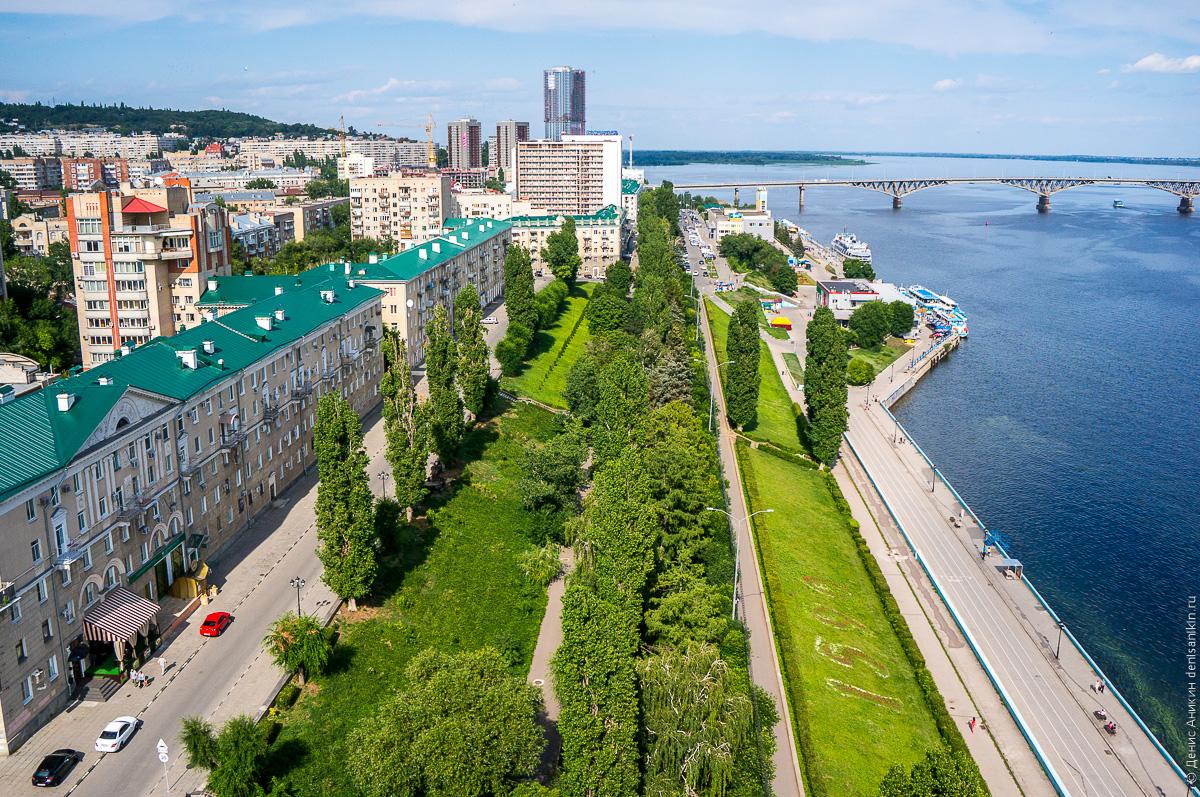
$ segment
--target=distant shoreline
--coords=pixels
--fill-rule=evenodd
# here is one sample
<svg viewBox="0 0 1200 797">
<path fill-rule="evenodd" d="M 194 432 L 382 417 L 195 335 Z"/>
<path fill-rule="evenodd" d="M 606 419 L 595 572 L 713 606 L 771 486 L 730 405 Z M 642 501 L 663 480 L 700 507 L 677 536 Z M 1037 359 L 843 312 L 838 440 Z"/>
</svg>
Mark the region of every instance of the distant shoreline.
<svg viewBox="0 0 1200 797">
<path fill-rule="evenodd" d="M 1179 158 L 1108 155 L 1052 155 L 996 153 L 913 152 L 893 151 L 765 151 L 743 150 L 714 151 L 668 150 L 646 150 L 634 155 L 635 164 L 641 166 L 677 166 L 693 164 L 772 165 L 841 165 L 850 166 L 865 165 L 870 162 L 853 156 L 876 157 L 952 158 L 965 159 L 1007 160 L 1090 163 L 1108 163 L 1200 167 L 1200 158 Z"/>
</svg>

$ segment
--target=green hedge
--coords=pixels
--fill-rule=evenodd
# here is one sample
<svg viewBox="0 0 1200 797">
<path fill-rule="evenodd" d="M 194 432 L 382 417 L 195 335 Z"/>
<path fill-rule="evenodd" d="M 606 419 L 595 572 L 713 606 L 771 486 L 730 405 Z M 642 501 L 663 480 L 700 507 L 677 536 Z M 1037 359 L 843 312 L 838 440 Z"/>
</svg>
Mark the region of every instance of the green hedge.
<svg viewBox="0 0 1200 797">
<path fill-rule="evenodd" d="M 903 651 L 911 665 L 939 732 L 952 751 L 964 753 L 972 762 L 975 773 L 983 784 L 982 778 L 957 724 L 950 715 L 933 678 L 887 583 L 885 577 L 861 532 L 858 522 L 852 518 L 850 508 L 831 471 L 824 470 L 826 482 L 835 503 L 848 521 L 859 556 L 883 607 L 884 614 L 893 628 Z"/>
</svg>

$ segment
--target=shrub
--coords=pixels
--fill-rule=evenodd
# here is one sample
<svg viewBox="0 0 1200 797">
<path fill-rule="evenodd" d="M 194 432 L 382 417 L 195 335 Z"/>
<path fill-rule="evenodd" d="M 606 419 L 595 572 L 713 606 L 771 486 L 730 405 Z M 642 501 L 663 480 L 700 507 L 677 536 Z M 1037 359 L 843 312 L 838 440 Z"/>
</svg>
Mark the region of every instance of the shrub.
<svg viewBox="0 0 1200 797">
<path fill-rule="evenodd" d="M 521 556 L 521 568 L 530 582 L 541 588 L 547 587 L 559 574 L 561 570 L 560 552 L 561 548 L 557 543 L 548 542 L 539 548 L 530 550 Z"/>
<path fill-rule="evenodd" d="M 501 366 L 503 373 L 510 376 L 517 375 L 525 358 L 534 332 L 528 327 L 518 322 L 511 322 L 506 335 L 497 345 L 495 349 L 495 355 Z"/>
<path fill-rule="evenodd" d="M 847 368 L 847 378 L 850 383 L 858 386 L 869 384 L 875 376 L 873 368 L 864 360 L 860 359 L 852 359 Z"/>
</svg>

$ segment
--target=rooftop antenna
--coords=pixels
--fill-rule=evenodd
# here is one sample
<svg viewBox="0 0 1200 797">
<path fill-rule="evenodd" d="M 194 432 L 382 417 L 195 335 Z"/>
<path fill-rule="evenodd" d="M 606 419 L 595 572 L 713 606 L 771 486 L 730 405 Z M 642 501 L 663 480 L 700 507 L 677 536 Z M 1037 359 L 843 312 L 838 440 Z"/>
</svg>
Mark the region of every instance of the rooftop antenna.
<svg viewBox="0 0 1200 797">
<path fill-rule="evenodd" d="M 633 151 L 634 137 L 631 133 L 628 137 L 630 142 L 629 157 L 629 168 L 632 169 L 633 167 Z"/>
<path fill-rule="evenodd" d="M 341 156 L 345 158 L 347 154 L 346 135 L 346 131 L 344 119 L 344 115 L 339 116 L 340 142 Z"/>
</svg>

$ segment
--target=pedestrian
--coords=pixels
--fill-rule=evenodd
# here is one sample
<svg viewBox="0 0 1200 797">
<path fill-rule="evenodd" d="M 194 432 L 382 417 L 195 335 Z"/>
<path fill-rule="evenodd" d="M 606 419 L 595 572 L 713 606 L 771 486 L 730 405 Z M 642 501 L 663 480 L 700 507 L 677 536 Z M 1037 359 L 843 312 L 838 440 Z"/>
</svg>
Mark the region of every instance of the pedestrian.
<svg viewBox="0 0 1200 797">
<path fill-rule="evenodd" d="M 1105 690 L 1105 685 L 1102 680 L 1098 682 L 1098 692 L 1102 694 Z"/>
<path fill-rule="evenodd" d="M 1092 684 L 1091 687 L 1093 691 L 1094 692 L 1098 692 L 1100 681 L 1098 680 Z"/>
<path fill-rule="evenodd" d="M 976 723 L 976 718 L 972 717 L 968 724 L 970 729 L 973 735 Z"/>
<path fill-rule="evenodd" d="M 141 688 L 140 671 L 135 669 L 131 669 L 130 674 L 130 679 L 136 688 Z"/>
<path fill-rule="evenodd" d="M 164 677 L 168 665 L 165 657 L 158 657 L 158 663 L 161 669 L 161 673 Z"/>
<path fill-rule="evenodd" d="M 981 561 L 984 561 L 986 558 L 986 549 L 981 549 L 980 551 Z"/>
</svg>

